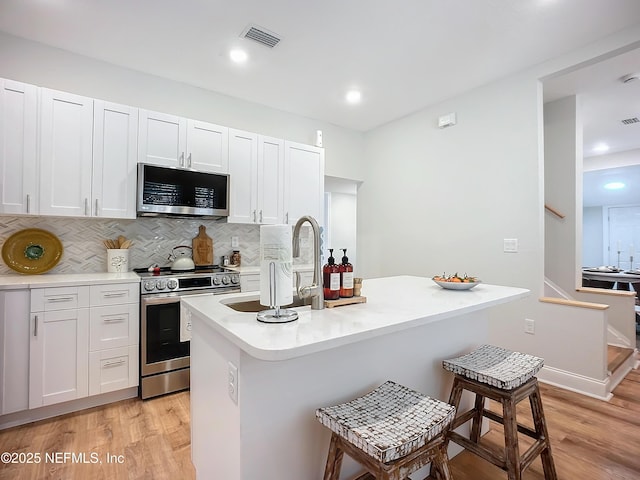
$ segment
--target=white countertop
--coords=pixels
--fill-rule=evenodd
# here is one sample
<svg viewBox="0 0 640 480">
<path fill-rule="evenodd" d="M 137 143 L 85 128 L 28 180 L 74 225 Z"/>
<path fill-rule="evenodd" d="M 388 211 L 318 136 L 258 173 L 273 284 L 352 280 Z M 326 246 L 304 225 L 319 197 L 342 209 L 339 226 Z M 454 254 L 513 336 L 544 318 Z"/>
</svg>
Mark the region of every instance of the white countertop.
<svg viewBox="0 0 640 480">
<path fill-rule="evenodd" d="M 530 291 L 520 288 L 481 284 L 468 291 L 445 290 L 434 283 L 429 277 L 399 276 L 374 279 L 366 279 L 363 284 L 362 295 L 367 297 L 367 303 L 313 310 L 308 306 L 296 308 L 299 318 L 294 322 L 282 324 L 264 324 L 256 320 L 256 313 L 236 312 L 223 303 L 232 299 L 247 300 L 259 298 L 255 292 L 251 293 L 183 297 L 182 301 L 194 312 L 205 319 L 207 325 L 253 357 L 263 360 L 273 361 L 290 359 L 429 323 L 443 320 L 528 296 Z"/>
<path fill-rule="evenodd" d="M 103 273 L 63 274 L 52 274 L 24 275 L 20 274 L 10 275 L 0 275 L 0 290 L 71 286 L 98 284 L 139 282 L 140 278 L 135 272 L 109 273 Z"/>
</svg>

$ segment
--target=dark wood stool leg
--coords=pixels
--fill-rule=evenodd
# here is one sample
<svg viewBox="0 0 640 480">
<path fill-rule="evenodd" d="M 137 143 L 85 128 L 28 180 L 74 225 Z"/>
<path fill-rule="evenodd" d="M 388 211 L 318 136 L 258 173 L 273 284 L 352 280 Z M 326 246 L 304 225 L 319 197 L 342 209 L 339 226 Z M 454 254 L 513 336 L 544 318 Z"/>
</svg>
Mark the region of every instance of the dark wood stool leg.
<svg viewBox="0 0 640 480">
<path fill-rule="evenodd" d="M 538 383 L 536 383 L 535 390 L 529 397 L 535 429 L 539 437 L 543 438 L 546 445 L 546 447 L 541 453 L 541 458 L 543 466 L 544 476 L 545 480 L 557 480 L 557 475 L 552 455 L 550 442 L 547 429 Z"/>
<path fill-rule="evenodd" d="M 485 398 L 481 394 L 476 394 L 475 399 L 475 404 L 474 408 L 475 412 L 472 423 L 470 436 L 470 440 L 475 443 L 479 443 L 480 439 L 484 408 Z"/>
<path fill-rule="evenodd" d="M 512 396 L 503 400 L 503 413 L 505 440 L 505 458 L 508 480 L 521 480 L 522 474 L 520 464 L 520 459 L 518 439 L 518 427 L 516 415 L 516 399 Z"/>
<path fill-rule="evenodd" d="M 323 479 L 326 480 L 340 480 L 339 479 L 344 452 L 338 445 L 339 437 L 334 433 L 332 433 Z"/>
</svg>

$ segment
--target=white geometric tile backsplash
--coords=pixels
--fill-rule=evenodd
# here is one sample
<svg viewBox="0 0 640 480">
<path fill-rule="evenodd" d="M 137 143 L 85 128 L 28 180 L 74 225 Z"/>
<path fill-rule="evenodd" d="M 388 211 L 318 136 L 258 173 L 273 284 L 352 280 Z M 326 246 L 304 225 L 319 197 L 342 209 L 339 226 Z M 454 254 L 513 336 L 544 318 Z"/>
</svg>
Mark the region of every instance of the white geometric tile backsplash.
<svg viewBox="0 0 640 480">
<path fill-rule="evenodd" d="M 142 217 L 133 220 L 111 219 L 93 219 L 58 217 L 4 216 L 0 216 L 0 247 L 9 236 L 18 231 L 27 228 L 38 228 L 50 231 L 60 239 L 63 245 L 64 253 L 59 263 L 49 273 L 87 273 L 106 272 L 106 250 L 102 242 L 105 239 L 115 239 L 121 234 L 135 243 L 130 251 L 129 268 L 147 267 L 156 263 L 161 266 L 170 265 L 169 256 L 176 245 L 191 245 L 193 237 L 197 236 L 200 225 L 205 225 L 207 234 L 213 239 L 214 263 L 220 263 L 220 256 L 232 254 L 231 237 L 236 235 L 239 240 L 239 248 L 244 266 L 259 266 L 260 229 L 258 225 L 238 224 L 230 224 L 223 220 L 212 220 L 180 218 Z M 301 257 L 293 262 L 304 264 L 312 263 L 311 243 L 309 238 L 311 231 L 307 227 L 307 238 L 301 242 Z M 1 260 L 0 265 L 0 275 L 16 274 Z"/>
</svg>

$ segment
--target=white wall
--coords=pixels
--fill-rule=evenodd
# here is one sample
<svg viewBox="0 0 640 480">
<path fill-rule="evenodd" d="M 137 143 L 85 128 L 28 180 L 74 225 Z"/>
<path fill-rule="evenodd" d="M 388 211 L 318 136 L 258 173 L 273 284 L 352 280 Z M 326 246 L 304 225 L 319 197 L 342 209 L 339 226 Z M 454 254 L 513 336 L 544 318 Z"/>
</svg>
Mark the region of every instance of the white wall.
<svg viewBox="0 0 640 480">
<path fill-rule="evenodd" d="M 582 188 L 582 129 L 579 99 L 573 95 L 544 105 L 544 145 L 545 159 L 544 167 L 545 203 L 565 215 L 563 219 L 549 213 L 545 214 L 545 276 L 567 292 L 573 292 L 577 286 L 581 285 L 581 278 L 577 273 L 582 265 Z"/>
<path fill-rule="evenodd" d="M 325 149 L 325 171 L 328 175 L 358 179 L 363 150 L 363 137 L 361 133 L 338 127 L 328 123 L 298 116 L 195 87 L 130 70 L 4 34 L 0 32 L 0 77 L 7 78 L 46 87 L 133 106 L 175 114 L 231 127 L 309 144 L 314 144 L 316 130 L 323 130 L 323 141 Z"/>
</svg>

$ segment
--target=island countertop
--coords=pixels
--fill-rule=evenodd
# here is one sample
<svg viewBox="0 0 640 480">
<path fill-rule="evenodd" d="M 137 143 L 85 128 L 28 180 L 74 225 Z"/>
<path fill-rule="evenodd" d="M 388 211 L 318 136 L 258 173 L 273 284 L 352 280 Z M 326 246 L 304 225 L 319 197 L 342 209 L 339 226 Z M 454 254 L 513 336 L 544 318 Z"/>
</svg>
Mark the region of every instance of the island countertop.
<svg viewBox="0 0 640 480">
<path fill-rule="evenodd" d="M 220 295 L 198 295 L 183 297 L 181 301 L 210 327 L 251 356 L 261 360 L 274 361 L 286 360 L 322 351 L 465 314 L 528 296 L 529 290 L 521 288 L 483 284 L 467 291 L 445 290 L 426 277 L 408 276 L 365 279 L 361 295 L 368 297 L 365 303 L 312 311 L 310 306 L 296 307 L 299 317 L 295 322 L 279 324 L 264 324 L 256 320 L 256 313 L 237 312 L 224 304 L 237 300 L 249 300 L 258 298 L 257 292 Z"/>
</svg>

